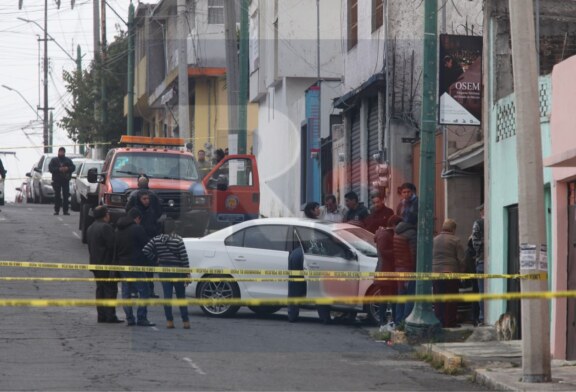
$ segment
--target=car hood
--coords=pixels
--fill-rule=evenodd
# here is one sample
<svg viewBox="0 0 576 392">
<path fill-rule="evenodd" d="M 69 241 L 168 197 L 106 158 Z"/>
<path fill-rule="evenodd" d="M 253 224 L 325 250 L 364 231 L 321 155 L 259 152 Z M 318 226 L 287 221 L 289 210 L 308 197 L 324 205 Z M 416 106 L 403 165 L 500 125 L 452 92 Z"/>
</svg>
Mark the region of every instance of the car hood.
<svg viewBox="0 0 576 392">
<path fill-rule="evenodd" d="M 191 192 L 196 195 L 196 194 L 200 195 L 204 193 L 202 185 L 198 181 L 180 180 L 171 180 L 151 178 L 149 184 L 149 189 L 153 191 L 172 190 L 176 190 L 186 192 Z M 116 177 L 111 179 L 112 191 L 121 193 L 129 189 L 138 189 L 137 178 L 131 177 L 121 178 L 123 177 Z"/>
</svg>

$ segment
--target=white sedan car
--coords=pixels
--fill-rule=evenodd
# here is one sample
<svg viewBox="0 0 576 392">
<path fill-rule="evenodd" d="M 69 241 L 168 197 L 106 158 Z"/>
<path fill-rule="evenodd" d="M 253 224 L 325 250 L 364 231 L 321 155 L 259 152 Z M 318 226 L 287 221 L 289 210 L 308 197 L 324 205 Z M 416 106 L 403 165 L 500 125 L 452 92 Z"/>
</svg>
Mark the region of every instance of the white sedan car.
<svg viewBox="0 0 576 392">
<path fill-rule="evenodd" d="M 295 244 L 301 243 L 305 252 L 304 269 L 309 270 L 374 272 L 377 262 L 377 253 L 373 234 L 361 228 L 348 224 L 335 224 L 330 222 L 300 218 L 269 218 L 246 221 L 221 230 L 201 238 L 184 238 L 185 244 L 192 268 L 260 270 L 288 270 L 288 254 Z M 199 298 L 235 298 L 250 299 L 273 298 L 287 298 L 287 281 L 279 282 L 240 281 L 204 282 L 193 281 L 186 289 L 187 296 Z M 307 298 L 325 297 L 377 295 L 377 288 L 373 284 L 373 279 L 339 281 L 333 280 L 310 280 L 307 284 Z M 350 312 L 367 312 L 370 319 L 377 320 L 377 304 L 367 305 L 334 304 L 332 308 L 339 311 Z M 240 306 L 201 306 L 202 310 L 210 316 L 223 317 L 235 314 Z M 242 279 L 250 278 L 279 277 L 267 275 L 224 275 L 192 274 L 192 278 L 216 278 L 220 277 Z M 273 313 L 281 308 L 274 306 L 249 307 L 256 313 Z"/>
</svg>

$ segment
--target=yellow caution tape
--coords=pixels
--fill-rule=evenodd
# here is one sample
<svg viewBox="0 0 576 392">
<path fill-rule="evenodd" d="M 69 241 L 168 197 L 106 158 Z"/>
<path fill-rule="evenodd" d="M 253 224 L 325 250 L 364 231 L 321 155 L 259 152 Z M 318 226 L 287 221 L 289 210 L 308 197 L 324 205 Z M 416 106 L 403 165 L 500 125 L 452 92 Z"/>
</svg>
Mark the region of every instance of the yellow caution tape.
<svg viewBox="0 0 576 392">
<path fill-rule="evenodd" d="M 242 299 L 238 298 L 222 299 L 199 299 L 195 298 L 177 299 L 117 299 L 113 300 L 93 299 L 0 299 L 0 307 L 74 307 L 97 306 L 218 306 L 226 305 L 233 306 L 272 306 L 354 304 L 423 302 L 474 302 L 490 300 L 550 299 L 559 298 L 576 298 L 576 289 L 571 291 L 514 293 L 453 294 L 431 295 L 375 296 L 324 297 L 320 298 L 285 298 Z"/>
<path fill-rule="evenodd" d="M 291 270 L 273 270 L 257 269 L 253 270 L 243 269 L 220 269 L 198 268 L 152 267 L 117 265 L 99 265 L 56 263 L 25 262 L 15 261 L 0 261 L 0 267 L 38 268 L 51 269 L 108 271 L 137 272 L 178 273 L 188 273 L 218 275 L 244 275 L 297 276 L 353 278 L 395 278 L 393 280 L 445 280 L 494 279 L 498 278 L 505 279 L 547 280 L 547 272 L 540 272 L 528 274 L 481 274 L 459 273 L 430 273 L 408 272 L 365 272 L 347 271 Z"/>
</svg>

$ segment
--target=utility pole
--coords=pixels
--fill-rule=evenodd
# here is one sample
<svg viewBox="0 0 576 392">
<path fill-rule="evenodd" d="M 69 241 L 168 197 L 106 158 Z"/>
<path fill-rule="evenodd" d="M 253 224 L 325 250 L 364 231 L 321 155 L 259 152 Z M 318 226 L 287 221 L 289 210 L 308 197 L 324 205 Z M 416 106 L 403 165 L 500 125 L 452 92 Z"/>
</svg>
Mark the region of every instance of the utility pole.
<svg viewBox="0 0 576 392">
<path fill-rule="evenodd" d="M 77 56 L 76 60 L 77 70 L 76 69 L 77 75 L 77 81 L 81 81 L 83 76 L 82 73 L 82 58 L 81 49 L 80 45 L 77 45 Z M 79 150 L 80 154 L 84 155 L 85 151 L 84 144 L 80 144 Z"/>
<path fill-rule="evenodd" d="M 423 72 L 423 87 L 421 127 L 420 162 L 419 201 L 417 244 L 417 273 L 423 273 L 432 272 L 433 225 L 434 220 L 435 178 L 435 135 L 437 124 L 437 35 L 437 0 L 425 0 L 424 13 L 424 49 Z M 432 303 L 418 302 L 406 320 L 406 332 L 419 337 L 433 335 L 440 330 L 440 325 L 432 310 Z M 417 280 L 416 285 L 416 295 L 432 295 L 432 283 L 428 280 Z"/>
<path fill-rule="evenodd" d="M 179 106 L 178 113 L 180 137 L 184 138 L 186 142 L 192 142 L 194 150 L 195 148 L 195 141 L 191 139 L 189 112 L 189 99 L 188 74 L 187 35 L 188 37 L 187 22 L 187 4 L 186 0 L 177 0 L 177 10 L 178 32 L 179 39 L 178 52 L 178 100 Z"/>
<path fill-rule="evenodd" d="M 225 33 L 226 73 L 228 112 L 228 122 L 229 134 L 238 134 L 240 129 L 239 118 L 239 100 L 240 80 L 238 50 L 237 42 L 236 17 L 236 1 L 224 1 Z M 229 146 L 234 152 L 237 147 L 239 152 L 239 146 Z"/>
<path fill-rule="evenodd" d="M 540 38 L 535 36 L 533 1 L 509 0 L 511 42 L 514 85 L 516 101 L 516 136 L 518 171 L 519 217 L 520 267 L 521 274 L 547 271 L 545 222 L 543 172 L 538 85 L 538 73 L 535 41 Z M 523 382 L 538 383 L 551 382 L 551 371 L 549 302 L 545 299 L 523 299 L 521 303 L 522 321 L 522 352 Z M 521 280 L 521 292 L 547 291 L 547 280 Z"/>
<path fill-rule="evenodd" d="M 128 27 L 128 67 L 127 74 L 128 72 L 127 83 L 128 83 L 127 90 L 128 97 L 127 98 L 127 135 L 134 135 L 134 113 L 133 115 L 134 107 L 134 64 L 135 60 L 134 45 L 135 38 L 134 19 L 134 6 L 132 1 L 129 6 Z"/>
<path fill-rule="evenodd" d="M 44 17 L 44 40 L 43 38 L 44 46 L 44 81 L 43 79 L 44 87 L 44 103 L 43 110 L 44 114 L 43 121 L 43 135 L 44 153 L 52 153 L 52 147 L 49 142 L 48 115 L 49 106 L 48 108 L 48 46 L 47 25 L 48 15 L 47 11 L 48 7 L 48 2 L 45 0 Z"/>
<path fill-rule="evenodd" d="M 250 0 L 240 0 L 240 54 L 239 65 L 240 71 L 238 109 L 239 113 L 238 142 L 238 154 L 246 154 L 247 136 L 247 114 L 249 73 L 249 30 L 248 26 L 249 22 L 249 10 Z"/>
<path fill-rule="evenodd" d="M 100 117 L 102 126 L 106 126 L 107 120 L 108 119 L 107 112 L 107 91 L 106 84 L 107 78 L 105 74 L 105 69 L 107 58 L 107 40 L 106 36 L 107 32 L 106 19 L 106 0 L 101 0 L 101 60 L 100 65 L 101 99 L 101 108 Z"/>
</svg>

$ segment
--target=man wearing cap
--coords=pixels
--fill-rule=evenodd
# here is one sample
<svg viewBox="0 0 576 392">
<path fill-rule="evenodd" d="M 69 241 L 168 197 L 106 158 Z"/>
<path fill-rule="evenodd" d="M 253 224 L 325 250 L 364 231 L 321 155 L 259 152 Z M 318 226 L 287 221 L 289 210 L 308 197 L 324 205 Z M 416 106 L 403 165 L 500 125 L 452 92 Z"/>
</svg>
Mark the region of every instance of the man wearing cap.
<svg viewBox="0 0 576 392">
<path fill-rule="evenodd" d="M 472 234 L 472 243 L 475 253 L 475 259 L 476 273 L 480 274 L 484 274 L 484 206 L 482 204 L 475 209 L 479 212 L 480 218 L 473 223 Z M 473 304 L 474 314 L 474 324 L 480 326 L 484 324 L 484 315 L 483 300 Z M 478 279 L 474 281 L 474 291 L 483 294 L 484 292 L 484 279 Z"/>
<path fill-rule="evenodd" d="M 138 179 L 138 188 L 130 193 L 125 209 L 127 213 L 129 211 L 134 207 L 139 209 L 142 214 L 142 224 L 149 238 L 152 238 L 161 233 L 161 226 L 160 219 L 163 213 L 163 208 L 160 199 L 156 193 L 149 188 L 149 178 L 143 173 Z M 151 298 L 160 298 L 155 292 L 154 282 L 150 281 L 149 284 Z M 155 274 L 151 272 L 147 272 L 146 274 L 148 278 L 152 278 Z M 143 202 L 144 199 L 149 199 L 145 202 Z"/>
<path fill-rule="evenodd" d="M 89 255 L 90 255 L 90 265 L 114 265 L 114 231 L 112 227 L 109 223 L 111 217 L 106 206 L 97 206 L 93 211 L 93 215 L 95 222 L 89 226 L 87 233 Z M 116 299 L 118 292 L 118 286 L 117 282 L 103 281 L 96 281 L 96 299 Z M 98 319 L 98 323 L 120 323 L 124 321 L 117 318 L 115 307 L 103 306 L 97 306 Z M 116 273 L 112 271 L 101 271 L 93 270 L 94 277 L 98 279 L 105 279 L 115 277 Z"/>
</svg>

